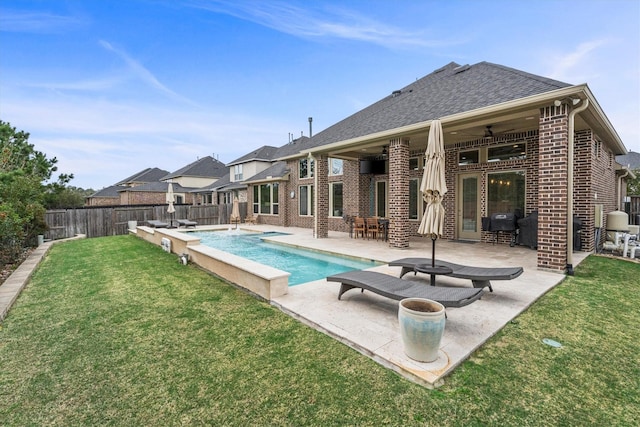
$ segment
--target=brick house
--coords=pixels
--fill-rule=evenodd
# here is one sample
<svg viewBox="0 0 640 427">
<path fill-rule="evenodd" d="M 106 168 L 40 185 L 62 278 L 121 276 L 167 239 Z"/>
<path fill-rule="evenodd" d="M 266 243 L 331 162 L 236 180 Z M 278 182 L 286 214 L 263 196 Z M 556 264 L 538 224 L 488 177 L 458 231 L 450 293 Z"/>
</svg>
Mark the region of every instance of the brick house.
<svg viewBox="0 0 640 427">
<path fill-rule="evenodd" d="M 120 192 L 131 188 L 141 186 L 146 184 L 160 181 L 162 177 L 166 176 L 170 172 L 157 168 L 147 168 L 111 186 L 102 189 L 87 197 L 85 203 L 86 206 L 112 206 L 121 204 L 121 197 Z"/>
<path fill-rule="evenodd" d="M 443 202 L 447 213 L 444 238 L 461 240 L 490 241 L 497 236 L 482 229 L 482 218 L 501 212 L 515 212 L 524 217 L 538 211 L 537 258 L 539 268 L 560 271 L 572 268 L 573 212 L 582 222 L 581 249 L 589 252 L 595 248 L 594 210 L 600 204 L 605 213 L 616 210 L 623 171 L 614 156 L 627 154 L 627 150 L 586 84 L 572 85 L 499 65 L 482 62 L 471 66 L 451 63 L 400 89 L 395 88 L 386 97 L 309 138 L 281 146 L 273 157 L 284 164 L 278 166 L 281 176 L 273 174 L 248 178 L 247 200 L 254 213 L 260 213 L 260 222 L 310 228 L 318 239 L 327 237 L 329 230 L 348 231 L 345 215 L 388 217 L 390 221 L 389 246 L 408 248 L 410 236 L 416 235 L 424 209 L 419 189 L 429 128 L 433 119 L 442 121 L 446 156 L 446 178 L 448 189 Z M 499 235 L 500 243 L 509 243 L 509 237 Z"/>
</svg>

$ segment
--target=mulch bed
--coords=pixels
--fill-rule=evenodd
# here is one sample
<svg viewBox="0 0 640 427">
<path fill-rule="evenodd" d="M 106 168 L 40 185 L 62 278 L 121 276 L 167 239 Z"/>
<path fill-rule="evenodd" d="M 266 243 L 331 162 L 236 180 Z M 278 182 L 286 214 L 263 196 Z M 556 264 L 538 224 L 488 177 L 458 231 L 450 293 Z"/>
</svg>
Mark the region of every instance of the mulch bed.
<svg viewBox="0 0 640 427">
<path fill-rule="evenodd" d="M 12 274 L 14 270 L 18 268 L 23 261 L 33 252 L 35 248 L 25 248 L 21 254 L 19 258 L 15 263 L 7 264 L 3 265 L 0 270 L 0 285 L 2 285 L 7 278 Z"/>
</svg>

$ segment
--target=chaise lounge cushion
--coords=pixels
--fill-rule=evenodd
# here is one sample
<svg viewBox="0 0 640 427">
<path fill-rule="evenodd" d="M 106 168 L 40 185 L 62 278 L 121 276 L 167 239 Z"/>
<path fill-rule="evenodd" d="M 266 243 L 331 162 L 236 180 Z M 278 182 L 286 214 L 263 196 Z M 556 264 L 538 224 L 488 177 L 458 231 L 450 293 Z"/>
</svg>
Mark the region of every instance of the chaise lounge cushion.
<svg viewBox="0 0 640 427">
<path fill-rule="evenodd" d="M 519 277 L 523 272 L 523 267 L 504 267 L 500 268 L 488 267 L 475 267 L 462 265 L 440 260 L 436 260 L 436 265 L 448 267 L 454 271 L 447 276 L 472 280 L 473 286 L 477 288 L 489 287 L 490 291 L 493 291 L 490 280 L 509 280 Z M 414 268 L 417 265 L 432 264 L 431 258 L 403 258 L 389 263 L 390 266 L 401 266 L 402 268 L 400 275 L 402 277 L 409 272 L 415 272 Z"/>
<path fill-rule="evenodd" d="M 177 222 L 179 227 L 182 226 L 186 227 L 185 228 L 198 226 L 197 225 L 197 222 L 186 219 L 178 219 Z"/>
<path fill-rule="evenodd" d="M 155 228 L 165 228 L 169 226 L 169 224 L 161 221 L 159 220 L 148 220 L 149 225 Z"/>
<path fill-rule="evenodd" d="M 398 300 L 414 297 L 431 299 L 440 303 L 446 307 L 462 307 L 480 299 L 484 291 L 480 288 L 432 287 L 425 283 L 397 278 L 389 275 L 371 271 L 357 270 L 337 274 L 327 277 L 327 280 L 341 283 L 338 299 L 348 290 L 356 288 L 365 289 L 391 299 Z"/>
</svg>

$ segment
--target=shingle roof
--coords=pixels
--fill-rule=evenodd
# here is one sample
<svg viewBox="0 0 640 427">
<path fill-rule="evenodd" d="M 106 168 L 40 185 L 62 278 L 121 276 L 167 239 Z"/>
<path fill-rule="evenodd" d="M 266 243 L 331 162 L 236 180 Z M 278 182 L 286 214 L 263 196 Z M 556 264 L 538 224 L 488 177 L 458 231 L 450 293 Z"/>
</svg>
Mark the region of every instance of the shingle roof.
<svg viewBox="0 0 640 427">
<path fill-rule="evenodd" d="M 300 138 L 295 139 L 287 144 L 279 147 L 277 151 L 274 155 L 274 159 L 286 157 L 297 153 L 301 150 L 309 146 L 310 142 L 310 138 L 305 136 L 301 136 Z"/>
<path fill-rule="evenodd" d="M 250 182 L 268 179 L 268 177 L 275 178 L 281 178 L 289 173 L 286 162 L 280 161 L 275 163 L 271 166 L 246 180 L 246 182 Z"/>
<path fill-rule="evenodd" d="M 394 91 L 384 98 L 320 132 L 307 141 L 303 141 L 296 147 L 283 146 L 278 153 L 279 158 L 294 154 L 302 149 L 307 149 L 418 123 L 551 91 L 572 85 L 536 75 L 511 68 L 486 62 L 462 66 L 453 62 L 398 90 Z"/>
<path fill-rule="evenodd" d="M 198 193 L 207 192 L 213 191 L 230 184 L 230 174 L 227 168 L 227 174 L 214 182 L 210 185 L 205 187 L 192 190 L 192 192 Z"/>
<path fill-rule="evenodd" d="M 167 193 L 169 182 L 152 182 L 141 185 L 133 187 L 123 187 L 120 191 L 143 192 L 160 192 Z M 182 193 L 183 192 L 189 192 L 195 189 L 192 187 L 183 187 L 177 183 L 173 183 L 173 191 Z"/>
<path fill-rule="evenodd" d="M 131 188 L 131 187 L 119 185 L 114 185 L 102 189 L 94 193 L 88 197 L 95 198 L 93 197 L 112 198 L 119 198 L 119 191 L 123 189 Z"/>
<path fill-rule="evenodd" d="M 273 160 L 275 154 L 278 149 L 277 147 L 269 146 L 262 146 L 256 150 L 241 157 L 231 162 L 226 165 L 227 167 L 232 166 L 236 164 L 245 163 L 251 161 L 269 161 Z"/>
<path fill-rule="evenodd" d="M 166 175 L 161 178 L 163 180 L 171 179 L 177 177 L 187 176 L 196 177 L 211 177 L 216 178 L 224 176 L 227 172 L 227 167 L 220 161 L 210 156 L 206 156 L 195 161 L 173 172 Z"/>
<path fill-rule="evenodd" d="M 629 165 L 631 170 L 640 170 L 640 153 L 629 151 L 628 154 L 616 156 L 616 161 L 620 164 L 624 166 Z"/>
<path fill-rule="evenodd" d="M 114 185 L 121 185 L 126 184 L 132 182 L 153 182 L 158 181 L 167 174 L 170 172 L 161 169 L 157 168 L 147 168 L 119 182 Z"/>
</svg>

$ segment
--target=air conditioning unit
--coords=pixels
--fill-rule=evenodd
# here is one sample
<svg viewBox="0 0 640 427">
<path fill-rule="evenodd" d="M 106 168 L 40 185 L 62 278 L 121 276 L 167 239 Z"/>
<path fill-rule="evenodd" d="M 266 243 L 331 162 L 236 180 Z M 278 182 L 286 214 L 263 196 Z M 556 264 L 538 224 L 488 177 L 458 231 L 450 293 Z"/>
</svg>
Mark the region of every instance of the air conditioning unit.
<svg viewBox="0 0 640 427">
<path fill-rule="evenodd" d="M 163 250 L 169 253 L 171 253 L 171 240 L 168 238 L 162 238 L 161 241 L 161 246 Z"/>
</svg>

